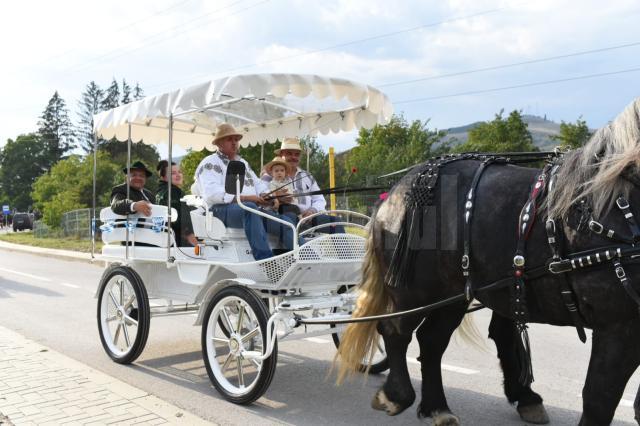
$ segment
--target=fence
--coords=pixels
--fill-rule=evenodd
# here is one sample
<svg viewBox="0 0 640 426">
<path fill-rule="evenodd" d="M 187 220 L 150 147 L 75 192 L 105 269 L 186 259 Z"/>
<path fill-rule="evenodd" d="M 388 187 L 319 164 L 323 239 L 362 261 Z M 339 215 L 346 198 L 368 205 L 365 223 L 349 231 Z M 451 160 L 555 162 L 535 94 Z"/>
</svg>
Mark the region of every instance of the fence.
<svg viewBox="0 0 640 426">
<path fill-rule="evenodd" d="M 60 229 L 53 229 L 47 226 L 43 221 L 39 220 L 34 223 L 34 235 L 36 238 L 69 237 L 73 237 L 81 239 L 91 239 L 91 208 L 85 208 L 71 211 L 64 213 L 62 217 Z M 100 212 L 99 208 L 95 211 Z"/>
</svg>

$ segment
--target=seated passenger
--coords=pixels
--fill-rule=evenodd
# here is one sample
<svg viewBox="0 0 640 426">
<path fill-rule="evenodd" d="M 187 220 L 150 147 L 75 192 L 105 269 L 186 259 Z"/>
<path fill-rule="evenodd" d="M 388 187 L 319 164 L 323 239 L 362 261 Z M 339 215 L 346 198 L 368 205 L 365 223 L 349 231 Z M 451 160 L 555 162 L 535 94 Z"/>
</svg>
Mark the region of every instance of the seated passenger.
<svg viewBox="0 0 640 426">
<path fill-rule="evenodd" d="M 293 167 L 290 174 L 296 193 L 301 194 L 320 190 L 317 182 L 309 172 L 304 170 L 299 167 L 300 157 L 302 149 L 298 138 L 285 138 L 281 145 L 281 148 L 276 150 L 275 154 L 280 156 Z M 301 217 L 306 217 L 312 214 L 322 212 L 326 210 L 326 201 L 323 195 L 318 194 L 314 195 L 302 195 L 294 197 L 294 203 L 300 208 Z M 314 226 L 339 221 L 336 217 L 323 214 L 312 219 L 312 226 Z M 336 225 L 328 228 L 320 229 L 319 232 L 340 233 L 344 233 L 344 228 L 340 225 Z"/>
<path fill-rule="evenodd" d="M 141 161 L 136 161 L 131 165 L 128 171 L 126 167 L 122 170 L 127 176 L 129 183 L 129 195 L 127 198 L 127 184 L 125 183 L 112 188 L 111 197 L 111 208 L 114 213 L 121 215 L 125 215 L 135 213 L 139 213 L 145 216 L 150 216 L 152 203 L 155 199 L 154 194 L 145 188 L 146 180 L 152 174 Z"/>
<path fill-rule="evenodd" d="M 243 191 L 239 196 L 243 204 L 256 209 L 260 206 L 269 206 L 270 202 L 266 201 L 264 195 L 269 192 L 267 185 L 258 178 L 247 162 L 238 155 L 239 142 L 243 137 L 230 124 L 224 123 L 219 125 L 212 143 L 217 146 L 217 151 L 203 159 L 198 166 L 195 173 L 195 181 L 198 192 L 203 198 L 215 216 L 221 220 L 226 226 L 234 228 L 244 228 L 254 259 L 259 260 L 271 257 L 273 253 L 268 243 L 267 233 L 278 235 L 288 250 L 293 249 L 293 232 L 290 228 L 247 211 L 237 205 L 236 196 L 225 192 L 225 181 L 228 163 L 232 160 L 242 161 L 246 168 Z M 272 212 L 267 213 L 292 223 L 291 218 Z"/>
<path fill-rule="evenodd" d="M 198 242 L 194 234 L 191 221 L 190 212 L 186 205 L 180 201 L 184 194 L 181 188 L 183 181 L 183 174 L 179 165 L 172 162 L 170 168 L 167 160 L 161 160 L 157 167 L 159 173 L 160 179 L 156 196 L 156 204 L 167 206 L 169 191 L 168 178 L 170 173 L 171 179 L 171 207 L 175 209 L 178 214 L 177 220 L 171 223 L 171 228 L 173 229 L 176 240 L 180 246 L 195 246 Z"/>
<path fill-rule="evenodd" d="M 273 209 L 281 214 L 291 217 L 293 221 L 297 223 L 300 210 L 298 206 L 292 203 L 293 199 L 294 189 L 291 178 L 288 176 L 291 172 L 291 167 L 286 161 L 279 157 L 276 157 L 263 168 L 271 179 L 269 183 L 269 196 L 275 196 Z"/>
</svg>

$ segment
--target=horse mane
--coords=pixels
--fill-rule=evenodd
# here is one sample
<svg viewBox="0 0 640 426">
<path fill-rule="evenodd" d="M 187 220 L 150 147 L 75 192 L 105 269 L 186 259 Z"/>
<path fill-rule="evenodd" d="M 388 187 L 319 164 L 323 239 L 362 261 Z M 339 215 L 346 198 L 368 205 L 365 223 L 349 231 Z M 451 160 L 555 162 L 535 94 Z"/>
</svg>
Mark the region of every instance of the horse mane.
<svg viewBox="0 0 640 426">
<path fill-rule="evenodd" d="M 553 189 L 550 193 L 547 201 L 549 218 L 567 218 L 572 205 L 582 200 L 589 200 L 594 216 L 598 217 L 609 211 L 618 197 L 623 194 L 627 199 L 632 186 L 626 179 L 620 179 L 621 174 L 626 173 L 637 174 L 640 170 L 640 97 L 629 104 L 622 113 L 606 126 L 596 131 L 587 143 L 581 148 L 565 155 L 563 165 L 559 170 Z"/>
</svg>

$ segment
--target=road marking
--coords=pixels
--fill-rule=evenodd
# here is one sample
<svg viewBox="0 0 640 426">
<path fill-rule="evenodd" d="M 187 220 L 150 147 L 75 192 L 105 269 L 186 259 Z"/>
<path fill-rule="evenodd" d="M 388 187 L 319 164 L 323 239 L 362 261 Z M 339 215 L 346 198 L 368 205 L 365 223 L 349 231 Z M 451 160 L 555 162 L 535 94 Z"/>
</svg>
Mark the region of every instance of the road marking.
<svg viewBox="0 0 640 426">
<path fill-rule="evenodd" d="M 621 399 L 619 405 L 620 406 L 629 407 L 633 407 L 634 403 L 634 401 L 629 400 L 625 399 Z"/>
<path fill-rule="evenodd" d="M 51 280 L 47 278 L 34 275 L 18 271 L 2 268 L 0 268 L 0 271 L 2 271 L 22 276 L 29 278 L 35 279 L 47 282 L 51 282 Z"/>
<path fill-rule="evenodd" d="M 458 373 L 467 375 L 471 375 L 478 374 L 479 371 L 447 364 L 441 364 L 441 369 L 444 370 Z M 420 361 L 414 358 L 407 357 L 407 362 L 411 364 L 420 365 Z"/>
<path fill-rule="evenodd" d="M 307 337 L 309 338 L 304 338 L 304 340 L 315 343 L 324 344 L 333 342 L 330 340 L 321 338 L 313 337 Z"/>
<path fill-rule="evenodd" d="M 77 289 L 81 287 L 73 284 L 67 283 L 61 283 L 61 285 L 67 287 Z"/>
</svg>

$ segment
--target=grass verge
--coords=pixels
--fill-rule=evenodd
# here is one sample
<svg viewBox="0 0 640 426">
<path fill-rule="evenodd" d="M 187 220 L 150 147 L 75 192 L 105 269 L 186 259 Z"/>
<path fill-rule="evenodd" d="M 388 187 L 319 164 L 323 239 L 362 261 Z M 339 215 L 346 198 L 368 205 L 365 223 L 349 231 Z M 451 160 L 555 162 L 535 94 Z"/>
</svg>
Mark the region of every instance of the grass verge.
<svg viewBox="0 0 640 426">
<path fill-rule="evenodd" d="M 79 239 L 71 237 L 53 238 L 36 238 L 32 232 L 12 232 L 4 234 L 0 234 L 0 240 L 16 244 L 27 245 L 46 248 L 69 250 L 83 252 L 91 252 L 91 243 L 90 239 Z M 100 251 L 103 243 L 99 240 L 96 244 L 96 251 Z"/>
</svg>

